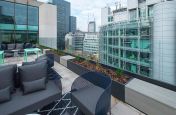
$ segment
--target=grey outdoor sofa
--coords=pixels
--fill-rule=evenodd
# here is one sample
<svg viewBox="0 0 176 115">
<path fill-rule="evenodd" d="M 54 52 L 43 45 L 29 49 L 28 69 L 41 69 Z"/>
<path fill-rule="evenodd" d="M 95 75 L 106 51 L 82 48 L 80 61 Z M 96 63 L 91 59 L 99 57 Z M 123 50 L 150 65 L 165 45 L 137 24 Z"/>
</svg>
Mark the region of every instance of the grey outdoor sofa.
<svg viewBox="0 0 176 115">
<path fill-rule="evenodd" d="M 110 112 L 111 98 L 111 86 L 112 82 L 110 78 L 100 73 L 94 72 L 89 72 L 87 73 L 82 75 L 75 80 L 72 85 L 71 90 L 71 99 L 73 103 L 77 105 L 81 112 L 80 114 L 91 115 L 105 115 L 109 112 L 108 111 Z"/>
<path fill-rule="evenodd" d="M 14 71 L 16 72 L 13 77 L 15 87 L 12 91 L 11 98 L 9 101 L 1 102 L 0 105 L 0 114 L 5 115 L 22 115 L 26 114 L 31 113 L 55 101 L 60 99 L 62 95 L 62 87 L 60 77 L 51 67 L 54 65 L 54 59 L 51 53 L 50 56 L 44 56 L 40 57 L 34 62 L 24 63 L 23 65 L 27 67 L 26 65 L 36 64 L 40 63 L 40 64 L 44 63 L 47 65 L 46 72 L 48 75 L 48 69 L 51 69 L 49 75 L 49 76 L 45 75 L 48 77 L 50 77 L 45 81 L 47 82 L 45 88 L 45 90 L 40 90 L 32 92 L 33 93 L 23 94 L 25 93 L 21 90 L 24 90 L 23 85 L 22 89 L 19 87 L 20 83 L 15 81 L 23 80 L 18 78 L 19 75 L 18 72 Z M 16 65 L 7 65 L 3 66 L 4 67 L 0 67 L 0 77 L 2 77 L 5 75 L 2 70 L 7 66 L 11 67 L 10 66 L 14 68 L 14 70 L 18 68 L 17 67 Z M 0 102 L 3 96 L 2 93 L 2 84 L 0 87 Z M 21 71 L 20 68 L 16 71 Z M 30 71 L 31 74 L 35 71 Z M 28 87 L 29 89 L 27 90 L 32 90 Z M 41 66 L 37 66 L 35 67 L 39 67 Z M 42 62 L 42 63 L 39 62 L 40 61 Z"/>
</svg>

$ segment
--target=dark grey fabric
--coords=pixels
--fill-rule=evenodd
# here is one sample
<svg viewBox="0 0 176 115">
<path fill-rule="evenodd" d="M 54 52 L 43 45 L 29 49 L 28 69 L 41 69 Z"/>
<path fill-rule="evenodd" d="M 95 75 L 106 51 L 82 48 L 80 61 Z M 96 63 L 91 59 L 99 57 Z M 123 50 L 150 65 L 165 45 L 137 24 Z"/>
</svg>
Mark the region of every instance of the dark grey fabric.
<svg viewBox="0 0 176 115">
<path fill-rule="evenodd" d="M 20 43 L 22 44 L 18 44 L 17 42 L 16 47 L 16 49 L 20 49 L 18 50 L 24 49 L 24 44 Z"/>
<path fill-rule="evenodd" d="M 16 46 L 15 44 L 7 44 L 7 50 L 14 50 Z"/>
<path fill-rule="evenodd" d="M 4 65 L 0 66 L 0 89 L 1 89 L 5 88 L 9 86 L 10 87 L 10 91 L 13 92 L 15 88 L 14 86 L 16 74 L 17 66 L 15 65 Z"/>
<path fill-rule="evenodd" d="M 42 61 L 42 62 L 30 65 L 24 66 L 19 67 L 19 72 L 21 81 L 24 82 L 32 81 L 40 79 L 44 77 L 45 79 L 47 76 L 47 63 L 46 61 Z"/>
<path fill-rule="evenodd" d="M 76 91 L 73 91 L 72 94 L 72 99 L 83 112 L 88 115 L 93 115 L 95 114 L 96 106 L 97 103 L 100 97 L 104 91 L 105 90 L 97 86 L 93 85 L 89 85 L 89 86 L 83 88 Z"/>
<path fill-rule="evenodd" d="M 0 104 L 0 114 L 5 115 L 13 114 L 14 115 L 22 115 L 30 113 L 38 109 L 40 109 L 45 106 L 51 103 L 56 100 L 61 98 L 61 91 L 55 83 L 54 81 L 49 81 L 47 85 L 46 90 L 43 90 L 26 95 L 23 95 L 21 91 L 19 90 L 17 90 L 15 94 L 12 95 L 12 100 L 5 103 Z"/>
<path fill-rule="evenodd" d="M 36 62 L 43 60 L 47 60 L 48 68 L 50 68 L 54 66 L 54 54 L 46 54 L 42 56 L 41 56 L 35 60 L 38 61 Z"/>
<path fill-rule="evenodd" d="M 32 48 L 32 44 L 30 43 L 25 43 L 24 48 Z"/>
<path fill-rule="evenodd" d="M 2 103 L 10 100 L 11 99 L 10 88 L 11 87 L 6 87 L 8 88 L 1 89 L 0 92 L 0 103 Z"/>
<path fill-rule="evenodd" d="M 35 64 L 37 63 L 34 61 L 30 62 L 22 62 L 22 66 L 30 65 Z"/>
<path fill-rule="evenodd" d="M 1 44 L 1 50 L 6 50 L 7 49 L 7 45 L 5 44 Z"/>
<path fill-rule="evenodd" d="M 46 78 L 44 78 L 37 80 L 28 82 L 24 82 L 22 83 L 23 85 L 24 90 L 23 88 L 24 91 L 24 94 L 26 94 L 38 91 L 43 90 L 46 88 L 46 83 L 45 85 Z"/>
</svg>

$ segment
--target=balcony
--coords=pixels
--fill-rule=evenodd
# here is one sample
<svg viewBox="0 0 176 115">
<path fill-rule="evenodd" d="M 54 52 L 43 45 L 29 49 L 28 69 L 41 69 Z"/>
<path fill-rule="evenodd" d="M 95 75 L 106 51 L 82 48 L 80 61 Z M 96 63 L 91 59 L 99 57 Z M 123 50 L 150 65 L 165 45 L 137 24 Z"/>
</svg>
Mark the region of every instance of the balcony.
<svg viewBox="0 0 176 115">
<path fill-rule="evenodd" d="M 50 108 L 56 106 L 56 102 L 59 101 L 60 100 L 57 100 L 54 102 L 43 108 L 46 109 L 47 107 L 47 110 L 42 110 L 38 112 L 38 113 L 43 114 L 47 113 L 46 112 L 46 111 L 51 112 L 50 115 L 55 114 L 65 114 L 66 111 L 70 113 L 70 115 L 75 114 L 78 112 L 78 108 L 75 106 L 70 106 L 69 104 L 70 102 L 69 97 L 68 99 L 71 90 L 71 86 L 74 80 L 80 76 L 59 63 L 55 61 L 53 69 L 63 78 L 61 79 L 62 85 L 62 91 L 63 97 L 57 105 L 57 106 L 56 110 L 53 110 Z M 144 115 L 140 111 L 125 103 L 112 96 L 111 99 L 111 111 L 112 115 L 117 115 L 115 114 L 122 115 L 132 114 L 135 115 Z M 9 64 L 7 65 L 13 64 L 17 64 L 19 67 L 25 61 L 23 55 L 22 56 L 14 57 L 9 57 L 4 59 L 4 64 Z M 30 54 L 28 57 L 28 62 L 36 61 L 34 60 L 38 57 L 34 54 Z M 34 111 L 34 113 L 37 113 L 37 112 Z M 43 55 L 42 53 L 41 56 Z M 1 65 L 3 65 L 2 63 Z"/>
</svg>

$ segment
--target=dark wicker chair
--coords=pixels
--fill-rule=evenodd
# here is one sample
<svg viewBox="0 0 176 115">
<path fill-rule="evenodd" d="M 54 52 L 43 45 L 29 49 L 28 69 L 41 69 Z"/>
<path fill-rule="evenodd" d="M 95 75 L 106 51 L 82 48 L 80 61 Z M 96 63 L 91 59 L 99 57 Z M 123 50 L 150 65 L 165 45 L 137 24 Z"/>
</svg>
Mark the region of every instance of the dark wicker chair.
<svg viewBox="0 0 176 115">
<path fill-rule="evenodd" d="M 82 113 L 88 115 L 105 115 L 109 112 L 108 111 L 110 112 L 111 98 L 111 86 L 112 82 L 110 78 L 100 73 L 94 72 L 89 72 L 87 73 L 82 75 L 75 80 L 72 85 L 71 90 L 71 98 L 73 103 L 76 104 Z"/>
</svg>

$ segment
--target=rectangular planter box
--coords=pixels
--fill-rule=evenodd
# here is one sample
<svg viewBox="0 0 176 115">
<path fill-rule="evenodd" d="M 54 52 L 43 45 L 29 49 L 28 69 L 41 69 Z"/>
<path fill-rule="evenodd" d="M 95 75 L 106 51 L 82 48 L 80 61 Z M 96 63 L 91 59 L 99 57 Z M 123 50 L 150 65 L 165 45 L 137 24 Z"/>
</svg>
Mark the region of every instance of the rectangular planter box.
<svg viewBox="0 0 176 115">
<path fill-rule="evenodd" d="M 113 97 L 117 98 L 122 101 L 125 102 L 125 84 L 122 84 L 118 82 L 112 80 L 111 92 L 112 96 L 115 96 Z M 66 63 L 68 64 L 67 67 L 69 69 L 79 75 L 81 75 L 91 71 L 92 70 L 89 70 L 86 68 L 74 63 L 70 60 Z"/>
<path fill-rule="evenodd" d="M 74 63 L 70 60 L 68 60 L 67 64 L 67 68 L 74 72 L 75 73 L 79 75 L 85 74 L 86 73 L 91 71 L 79 65 Z"/>
</svg>

